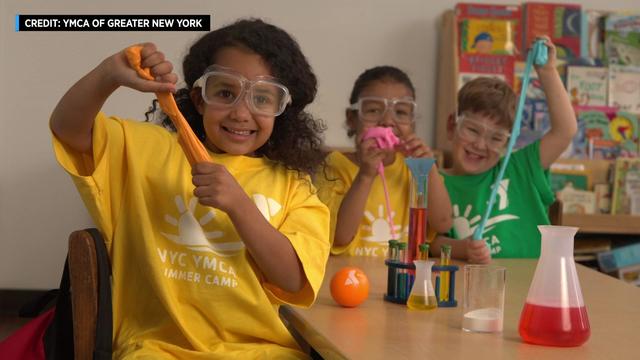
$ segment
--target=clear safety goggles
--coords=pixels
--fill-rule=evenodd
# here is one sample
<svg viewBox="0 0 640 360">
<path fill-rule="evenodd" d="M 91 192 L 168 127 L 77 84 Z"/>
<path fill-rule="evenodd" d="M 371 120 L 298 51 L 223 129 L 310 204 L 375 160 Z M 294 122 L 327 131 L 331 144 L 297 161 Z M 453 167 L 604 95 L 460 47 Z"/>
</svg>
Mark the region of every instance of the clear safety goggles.
<svg viewBox="0 0 640 360">
<path fill-rule="evenodd" d="M 505 149 L 511 134 L 503 129 L 498 129 L 486 125 L 486 122 L 473 119 L 463 114 L 456 117 L 456 127 L 458 136 L 463 140 L 474 143 L 478 142 L 482 138 L 488 149 L 495 152 L 500 153 Z"/>
<path fill-rule="evenodd" d="M 384 118 L 387 111 L 391 111 L 393 118 L 397 124 L 405 125 L 413 123 L 415 119 L 417 106 L 416 102 L 408 99 L 390 99 L 379 97 L 360 97 L 356 103 L 350 105 L 349 110 L 358 111 L 359 118 L 365 123 L 374 124 L 379 124 Z"/>
<path fill-rule="evenodd" d="M 287 105 L 291 103 L 291 97 L 287 88 L 283 85 L 277 82 L 275 78 L 268 76 L 261 76 L 257 77 L 253 80 L 249 80 L 240 74 L 231 69 L 217 65 L 214 65 L 209 67 L 201 77 L 194 82 L 193 87 L 200 87 L 202 92 L 202 97 L 207 104 L 222 109 L 231 108 L 237 105 L 243 96 L 249 109 L 255 115 L 277 116 L 283 113 Z"/>
</svg>

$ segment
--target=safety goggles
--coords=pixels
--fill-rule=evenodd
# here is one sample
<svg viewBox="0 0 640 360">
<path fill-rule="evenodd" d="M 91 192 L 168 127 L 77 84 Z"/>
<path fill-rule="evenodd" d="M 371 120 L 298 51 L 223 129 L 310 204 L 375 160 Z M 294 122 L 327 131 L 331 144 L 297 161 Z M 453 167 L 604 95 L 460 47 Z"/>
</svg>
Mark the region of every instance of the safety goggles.
<svg viewBox="0 0 640 360">
<path fill-rule="evenodd" d="M 241 98 L 244 98 L 249 109 L 254 115 L 277 116 L 283 113 L 287 105 L 291 103 L 291 97 L 287 88 L 283 85 L 277 82 L 275 78 L 268 76 L 258 76 L 253 80 L 249 80 L 240 74 L 231 69 L 217 65 L 211 65 L 201 77 L 194 82 L 193 87 L 200 87 L 202 92 L 202 97 L 206 103 L 220 109 L 229 109 L 237 105 Z"/>
<path fill-rule="evenodd" d="M 383 120 L 386 113 L 390 110 L 396 123 L 403 125 L 412 124 L 415 120 L 417 104 L 413 101 L 408 99 L 390 99 L 379 97 L 360 97 L 356 103 L 350 105 L 349 110 L 358 111 L 359 118 L 365 123 L 374 124 L 378 124 Z"/>
<path fill-rule="evenodd" d="M 497 129 L 487 125 L 484 121 L 475 120 L 463 114 L 456 117 L 456 127 L 458 136 L 463 140 L 474 143 L 478 142 L 481 139 L 483 139 L 488 149 L 495 152 L 500 153 L 504 150 L 510 138 L 510 134 L 508 131 L 501 129 Z"/>
</svg>

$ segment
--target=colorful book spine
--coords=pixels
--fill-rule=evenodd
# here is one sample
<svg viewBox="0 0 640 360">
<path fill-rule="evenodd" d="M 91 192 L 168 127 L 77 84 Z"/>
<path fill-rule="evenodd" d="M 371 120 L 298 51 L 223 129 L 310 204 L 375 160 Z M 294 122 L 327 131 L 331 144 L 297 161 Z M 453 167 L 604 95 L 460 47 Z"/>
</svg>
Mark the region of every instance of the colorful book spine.
<svg viewBox="0 0 640 360">
<path fill-rule="evenodd" d="M 640 158 L 617 158 L 615 165 L 615 170 L 612 201 L 612 214 L 625 214 L 640 215 Z"/>
</svg>

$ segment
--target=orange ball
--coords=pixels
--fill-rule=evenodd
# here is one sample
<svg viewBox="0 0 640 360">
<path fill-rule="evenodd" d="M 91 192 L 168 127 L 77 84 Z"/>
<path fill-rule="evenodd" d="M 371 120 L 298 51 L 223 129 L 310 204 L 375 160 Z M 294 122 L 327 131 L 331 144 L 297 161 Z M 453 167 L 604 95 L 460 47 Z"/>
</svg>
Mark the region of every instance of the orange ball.
<svg viewBox="0 0 640 360">
<path fill-rule="evenodd" d="M 331 281 L 330 288 L 331 294 L 334 300 L 339 304 L 345 307 L 356 307 L 367 299 L 369 291 L 369 282 L 367 277 L 362 270 L 356 267 L 352 267 L 348 266 L 343 268 L 336 272 Z"/>
</svg>

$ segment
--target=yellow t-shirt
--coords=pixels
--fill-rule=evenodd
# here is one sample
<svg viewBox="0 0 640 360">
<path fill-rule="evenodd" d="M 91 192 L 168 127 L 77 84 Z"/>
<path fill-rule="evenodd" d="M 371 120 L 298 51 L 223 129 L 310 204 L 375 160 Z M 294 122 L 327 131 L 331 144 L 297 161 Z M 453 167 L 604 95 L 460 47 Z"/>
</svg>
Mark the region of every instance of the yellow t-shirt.
<svg viewBox="0 0 640 360">
<path fill-rule="evenodd" d="M 339 247 L 333 246 L 331 250 L 332 254 L 345 254 L 356 256 L 386 257 L 388 250 L 388 240 L 393 239 L 388 218 L 382 181 L 378 175 L 374 181 L 366 204 L 361 223 L 353 240 L 346 246 Z M 327 167 L 324 171 L 320 171 L 315 177 L 315 183 L 318 188 L 318 196 L 328 206 L 331 213 L 331 242 L 333 243 L 338 211 L 342 200 L 352 184 L 360 168 L 340 152 L 334 151 L 326 157 Z M 393 223 L 395 228 L 396 238 L 406 243 L 408 237 L 409 215 L 408 201 L 410 181 L 410 172 L 401 154 L 397 154 L 393 163 L 385 168 L 385 177 L 389 191 Z"/>
<path fill-rule="evenodd" d="M 226 213 L 216 209 L 200 205 L 194 196 L 190 166 L 177 141 L 177 136 L 157 125 L 111 118 L 98 114 L 93 131 L 93 161 L 71 151 L 54 136 L 54 148 L 58 161 L 72 177 L 88 210 L 103 234 L 112 260 L 113 290 L 114 358 L 140 359 L 297 358 L 304 356 L 278 316 L 279 305 L 285 303 L 307 307 L 312 304 L 321 284 L 329 251 L 329 212 L 314 193 L 311 185 L 296 173 L 263 158 L 211 154 L 214 162 L 225 165 L 269 222 L 289 239 L 297 254 L 305 272 L 307 283 L 300 292 L 292 294 L 268 284 L 249 254 Z"/>
</svg>

